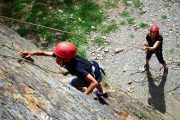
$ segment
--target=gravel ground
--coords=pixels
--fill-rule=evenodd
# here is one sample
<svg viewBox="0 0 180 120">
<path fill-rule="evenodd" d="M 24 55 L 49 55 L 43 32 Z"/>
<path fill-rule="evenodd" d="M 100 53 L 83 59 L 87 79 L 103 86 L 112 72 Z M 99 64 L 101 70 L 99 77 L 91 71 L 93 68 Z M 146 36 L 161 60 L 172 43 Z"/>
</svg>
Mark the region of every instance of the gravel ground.
<svg viewBox="0 0 180 120">
<path fill-rule="evenodd" d="M 105 42 L 104 46 L 99 46 L 92 44 L 89 45 L 88 57 L 91 59 L 94 59 L 98 61 L 104 66 L 108 76 L 104 80 L 110 85 L 111 89 L 120 89 L 140 100 L 146 105 L 155 109 L 153 110 L 159 111 L 163 115 L 165 119 L 170 120 L 180 120 L 180 113 L 179 115 L 180 107 L 180 67 L 177 66 L 177 62 L 180 62 L 180 22 L 180 4 L 174 1 L 164 0 L 142 0 L 143 5 L 141 9 L 136 9 L 132 7 L 126 7 L 121 4 L 116 8 L 108 10 L 107 13 L 109 16 L 109 20 L 114 20 L 118 24 L 119 28 L 114 32 L 104 36 Z M 144 64 L 145 58 L 145 52 L 140 49 L 148 31 L 148 28 L 144 29 L 138 29 L 139 24 L 144 22 L 150 25 L 157 24 L 160 28 L 160 32 L 164 38 L 163 51 L 165 61 L 168 63 L 169 71 L 168 76 L 162 77 L 163 70 L 161 64 L 158 63 L 157 58 L 153 55 L 150 62 L 150 70 L 151 76 L 147 77 L 149 74 L 146 72 L 142 72 L 141 68 Z M 129 11 L 131 15 L 135 20 L 135 25 L 124 24 L 126 25 L 120 25 L 120 21 L 124 18 L 119 14 L 124 10 Z M 96 33 L 91 33 L 89 37 L 93 44 L 93 38 L 99 34 Z M 163 19 L 162 16 L 166 16 L 168 18 Z"/>
</svg>

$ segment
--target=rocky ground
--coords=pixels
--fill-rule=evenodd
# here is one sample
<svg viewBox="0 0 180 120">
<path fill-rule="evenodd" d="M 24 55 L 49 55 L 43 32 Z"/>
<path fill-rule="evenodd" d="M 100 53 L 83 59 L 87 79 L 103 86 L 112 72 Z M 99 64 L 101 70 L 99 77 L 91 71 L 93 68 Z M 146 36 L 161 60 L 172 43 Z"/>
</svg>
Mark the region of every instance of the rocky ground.
<svg viewBox="0 0 180 120">
<path fill-rule="evenodd" d="M 89 46 L 88 58 L 95 59 L 101 63 L 105 67 L 107 74 L 105 80 L 109 85 L 111 90 L 113 89 L 118 90 L 122 90 L 133 96 L 137 98 L 146 105 L 161 113 L 165 119 L 170 120 L 180 120 L 180 113 L 179 115 L 180 108 L 180 68 L 177 64 L 177 62 L 180 62 L 180 22 L 180 5 L 178 2 L 166 0 L 143 0 L 142 2 L 143 4 L 141 9 L 137 9 L 130 7 L 125 6 L 119 3 L 118 7 L 110 10 L 106 12 L 109 16 L 109 20 L 114 20 L 120 27 L 114 32 L 107 35 L 103 37 L 105 40 L 105 44 L 102 46 L 97 46 L 93 44 L 94 38 L 99 34 L 93 31 L 89 36 L 89 38 L 92 42 Z M 157 24 L 160 28 L 160 32 L 164 38 L 163 51 L 165 61 L 168 63 L 169 71 L 167 76 L 162 77 L 163 70 L 161 64 L 159 64 L 154 54 L 150 62 L 150 72 L 142 72 L 142 66 L 144 65 L 145 55 L 145 51 L 141 50 L 143 41 L 145 40 L 146 35 L 148 32 L 148 28 L 144 29 L 138 28 L 139 24 L 144 22 L 150 25 Z M 120 25 L 120 21 L 124 18 L 120 15 L 123 10 L 129 11 L 132 17 L 135 18 L 135 25 L 124 24 L 126 25 Z M 163 14 L 168 18 L 162 18 Z"/>
</svg>

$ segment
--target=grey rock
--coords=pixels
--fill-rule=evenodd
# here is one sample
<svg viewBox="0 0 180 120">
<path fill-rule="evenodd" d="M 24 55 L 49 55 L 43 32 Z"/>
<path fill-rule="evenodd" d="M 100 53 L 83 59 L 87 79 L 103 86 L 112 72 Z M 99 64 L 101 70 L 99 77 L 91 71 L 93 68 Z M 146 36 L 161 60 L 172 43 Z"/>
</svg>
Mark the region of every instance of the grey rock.
<svg viewBox="0 0 180 120">
<path fill-rule="evenodd" d="M 101 119 L 118 119 L 116 115 L 111 108 L 105 107 L 95 101 L 92 97 L 85 95 L 78 91 L 74 88 L 69 85 L 62 82 L 62 80 L 66 77 L 61 74 L 57 74 L 53 73 L 34 65 L 35 64 L 52 71 L 59 71 L 58 66 L 53 59 L 33 56 L 35 63 L 33 64 L 26 62 L 22 60 L 18 62 L 18 60 L 22 58 L 15 53 L 20 49 L 31 50 L 37 50 L 34 44 L 30 43 L 29 41 L 22 38 L 14 32 L 7 28 L 6 26 L 0 25 L 0 37 L 2 38 L 0 41 L 1 46 L 4 42 L 8 45 L 15 44 L 13 49 L 3 46 L 0 47 L 0 119 L 17 120 L 27 119 L 30 120 L 43 120 L 47 119 L 52 120 L 56 119 L 59 120 L 82 120 L 82 117 L 84 120 Z"/>
<path fill-rule="evenodd" d="M 116 48 L 115 50 L 115 54 L 122 52 L 124 49 L 120 48 Z"/>
</svg>

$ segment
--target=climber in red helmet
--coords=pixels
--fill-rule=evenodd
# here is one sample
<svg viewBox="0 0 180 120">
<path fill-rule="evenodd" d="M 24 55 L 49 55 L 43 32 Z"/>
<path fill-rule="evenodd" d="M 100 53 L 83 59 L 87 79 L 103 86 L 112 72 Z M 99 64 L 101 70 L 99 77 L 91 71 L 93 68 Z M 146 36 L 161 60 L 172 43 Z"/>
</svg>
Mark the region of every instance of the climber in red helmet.
<svg viewBox="0 0 180 120">
<path fill-rule="evenodd" d="M 56 45 L 53 52 L 41 51 L 42 50 L 36 51 L 25 51 L 23 50 L 19 52 L 21 56 L 26 58 L 31 56 L 34 55 L 51 56 L 56 58 L 56 63 L 66 68 L 70 74 L 71 74 L 77 77 L 74 77 L 69 81 L 70 85 L 74 86 L 76 88 L 81 91 L 83 90 L 83 87 L 87 87 L 88 88 L 84 91 L 82 91 L 86 94 L 88 94 L 92 92 L 94 88 L 97 88 L 96 95 L 101 96 L 107 97 L 107 93 L 103 93 L 103 90 L 101 86 L 100 82 L 102 79 L 103 75 L 105 75 L 105 73 L 103 69 L 99 64 L 94 61 L 89 61 L 77 55 L 76 54 L 76 47 L 70 42 L 68 42 L 64 41 L 66 42 L 61 42 Z"/>
<path fill-rule="evenodd" d="M 152 25 L 149 30 L 151 32 L 147 34 L 146 39 L 144 42 L 144 47 L 143 49 L 147 50 L 146 55 L 146 65 L 145 63 L 144 67 L 146 71 L 149 67 L 149 61 L 152 55 L 152 54 L 156 53 L 155 54 L 158 60 L 163 66 L 164 70 L 163 74 L 168 73 L 168 68 L 166 63 L 163 58 L 162 49 L 163 42 L 163 38 L 159 33 L 159 27 L 156 25 Z"/>
</svg>

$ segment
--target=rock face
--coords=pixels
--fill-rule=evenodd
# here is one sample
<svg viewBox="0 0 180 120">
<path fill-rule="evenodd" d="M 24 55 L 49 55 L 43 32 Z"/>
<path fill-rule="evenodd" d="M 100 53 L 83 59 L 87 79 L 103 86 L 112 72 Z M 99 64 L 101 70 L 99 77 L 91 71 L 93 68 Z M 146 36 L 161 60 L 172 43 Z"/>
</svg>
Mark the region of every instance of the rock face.
<svg viewBox="0 0 180 120">
<path fill-rule="evenodd" d="M 79 120 L 77 119 L 90 120 L 111 119 L 113 120 L 118 119 L 111 108 L 102 105 L 97 102 L 89 96 L 83 94 L 76 90 L 72 87 L 61 82 L 65 77 L 60 74 L 56 74 L 45 70 L 42 68 L 47 68 L 52 71 L 59 71 L 59 66 L 55 63 L 53 59 L 40 57 L 34 58 L 36 63 L 32 64 L 21 59 L 17 52 L 22 49 L 31 50 L 38 49 L 31 43 L 17 35 L 16 33 L 4 26 L 0 24 L 0 120 L 25 120 L 23 119 L 31 120 L 56 120 L 54 119 L 63 120 Z M 44 67 L 40 68 L 39 66 Z"/>
</svg>

